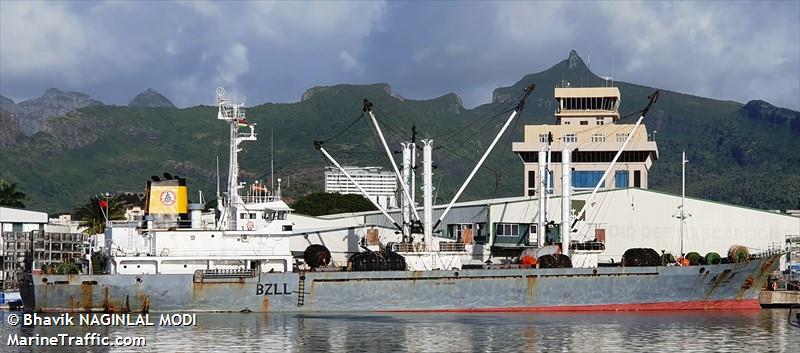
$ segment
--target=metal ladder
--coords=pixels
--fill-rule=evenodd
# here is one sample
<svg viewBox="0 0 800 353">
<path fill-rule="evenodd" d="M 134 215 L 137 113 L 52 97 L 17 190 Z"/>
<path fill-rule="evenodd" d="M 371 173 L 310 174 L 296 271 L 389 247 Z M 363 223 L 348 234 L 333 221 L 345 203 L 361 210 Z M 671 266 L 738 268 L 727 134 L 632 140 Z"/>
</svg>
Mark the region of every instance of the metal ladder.
<svg viewBox="0 0 800 353">
<path fill-rule="evenodd" d="M 301 271 L 300 274 L 299 278 L 298 291 L 298 298 L 297 305 L 298 307 L 302 307 L 304 306 L 305 284 L 305 271 Z"/>
</svg>

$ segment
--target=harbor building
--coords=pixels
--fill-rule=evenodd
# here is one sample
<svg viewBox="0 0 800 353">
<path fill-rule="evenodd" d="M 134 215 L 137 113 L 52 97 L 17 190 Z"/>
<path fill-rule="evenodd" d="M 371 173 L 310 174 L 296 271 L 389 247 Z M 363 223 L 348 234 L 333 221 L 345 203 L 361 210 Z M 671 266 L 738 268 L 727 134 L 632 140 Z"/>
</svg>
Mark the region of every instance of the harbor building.
<svg viewBox="0 0 800 353">
<path fill-rule="evenodd" d="M 398 187 L 396 178 L 393 173 L 381 171 L 382 167 L 365 167 L 345 166 L 344 169 L 371 197 L 377 203 L 386 208 L 397 208 L 396 195 Z M 325 174 L 325 192 L 330 193 L 353 194 L 361 195 L 361 193 L 355 185 L 340 171 L 336 168 L 332 167 L 326 167 Z"/>
<path fill-rule="evenodd" d="M 605 181 L 601 189 L 612 189 L 633 187 L 647 189 L 648 185 L 648 172 L 653 162 L 658 159 L 657 143 L 650 138 L 643 123 L 631 136 L 636 124 L 619 124 L 620 90 L 616 87 L 595 87 L 585 88 L 555 87 L 555 99 L 558 105 L 555 114 L 556 125 L 528 125 L 524 127 L 524 142 L 513 142 L 512 149 L 523 160 L 524 178 L 523 195 L 530 196 L 536 195 L 538 187 L 537 180 L 539 152 L 550 149 L 549 156 L 549 193 L 561 194 L 561 183 L 552 181 L 561 177 L 562 149 L 567 148 L 572 150 L 570 163 L 572 170 L 571 185 L 575 191 L 590 190 L 594 188 L 613 159 L 616 153 L 629 137 L 630 141 L 618 160 L 614 171 Z"/>
<path fill-rule="evenodd" d="M 44 264 L 56 264 L 72 259 L 79 261 L 82 256 L 83 250 L 87 244 L 87 236 L 77 232 L 77 227 L 58 223 L 50 224 L 47 213 L 36 211 L 2 206 L 0 210 L 0 259 L 0 290 L 14 289 L 16 287 L 15 272 L 23 269 L 25 253 L 32 248 L 34 252 L 34 264 L 37 269 Z"/>
</svg>

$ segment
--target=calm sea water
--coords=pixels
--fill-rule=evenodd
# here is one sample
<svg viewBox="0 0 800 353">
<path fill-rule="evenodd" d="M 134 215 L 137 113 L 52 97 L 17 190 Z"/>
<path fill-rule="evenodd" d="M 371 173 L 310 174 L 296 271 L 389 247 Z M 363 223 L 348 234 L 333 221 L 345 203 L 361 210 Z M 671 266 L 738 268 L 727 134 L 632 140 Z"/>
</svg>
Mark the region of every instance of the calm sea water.
<svg viewBox="0 0 800 353">
<path fill-rule="evenodd" d="M 197 314 L 197 325 L 189 327 L 29 327 L 9 326 L 6 313 L 0 313 L 2 317 L 0 352 L 246 352 L 538 352 L 693 352 L 697 351 L 800 352 L 800 329 L 787 324 L 788 309 L 767 309 L 753 311 L 695 311 L 628 313 L 570 313 L 470 314 L 338 315 L 316 314 L 293 315 L 285 314 Z M 125 348 L 73 347 L 7 347 L 8 337 L 16 333 L 20 336 L 52 336 L 63 333 L 82 337 L 88 332 L 95 332 L 105 336 L 141 336 L 147 339 L 146 347 Z"/>
</svg>

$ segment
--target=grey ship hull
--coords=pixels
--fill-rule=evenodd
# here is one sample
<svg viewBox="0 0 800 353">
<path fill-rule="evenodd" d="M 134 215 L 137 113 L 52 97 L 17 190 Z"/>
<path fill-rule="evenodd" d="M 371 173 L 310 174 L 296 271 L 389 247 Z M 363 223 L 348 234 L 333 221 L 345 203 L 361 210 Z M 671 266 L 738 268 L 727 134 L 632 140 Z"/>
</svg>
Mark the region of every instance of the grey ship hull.
<svg viewBox="0 0 800 353">
<path fill-rule="evenodd" d="M 21 292 L 26 310 L 38 312 L 241 312 L 372 312 L 411 311 L 434 312 L 574 310 L 652 310 L 758 308 L 757 296 L 767 277 L 777 267 L 780 254 L 737 264 L 679 267 L 602 267 L 594 269 L 488 269 L 414 272 L 410 271 L 276 273 L 255 274 L 249 277 L 207 278 L 200 275 L 41 275 L 21 274 Z"/>
</svg>

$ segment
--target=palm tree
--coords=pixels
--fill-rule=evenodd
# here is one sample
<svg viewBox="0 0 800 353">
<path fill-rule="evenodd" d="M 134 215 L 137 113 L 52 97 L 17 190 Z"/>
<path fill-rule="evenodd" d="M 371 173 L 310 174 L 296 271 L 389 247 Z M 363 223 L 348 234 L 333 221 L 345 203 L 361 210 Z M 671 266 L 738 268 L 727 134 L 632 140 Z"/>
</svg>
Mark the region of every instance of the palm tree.
<svg viewBox="0 0 800 353">
<path fill-rule="evenodd" d="M 22 201 L 26 196 L 23 192 L 17 191 L 16 188 L 17 184 L 15 183 L 8 184 L 4 180 L 0 180 L 0 205 L 14 207 L 23 208 L 25 207 Z"/>
<path fill-rule="evenodd" d="M 90 198 L 89 201 L 74 211 L 74 217 L 80 221 L 80 226 L 86 228 L 83 232 L 90 235 L 105 233 L 106 220 L 103 214 L 105 211 L 105 207 L 100 208 L 101 199 L 95 196 Z M 124 219 L 126 204 L 118 197 L 107 201 L 108 207 L 109 220 L 115 220 Z"/>
</svg>

